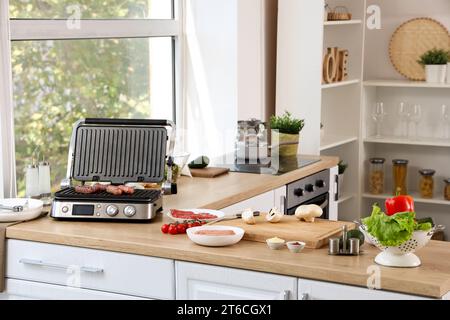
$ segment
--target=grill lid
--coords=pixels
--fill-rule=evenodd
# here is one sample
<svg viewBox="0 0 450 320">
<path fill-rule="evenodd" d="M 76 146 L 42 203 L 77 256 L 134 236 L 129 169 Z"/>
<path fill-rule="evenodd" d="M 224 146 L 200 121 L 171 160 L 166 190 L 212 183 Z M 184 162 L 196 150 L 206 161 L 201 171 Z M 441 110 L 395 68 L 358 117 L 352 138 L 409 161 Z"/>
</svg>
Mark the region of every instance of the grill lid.
<svg viewBox="0 0 450 320">
<path fill-rule="evenodd" d="M 81 124 L 75 129 L 75 136 L 71 177 L 80 181 L 97 181 L 110 182 L 114 184 L 122 184 L 128 182 L 147 182 L 152 183 L 164 181 L 165 160 L 167 143 L 167 129 L 161 126 L 139 125 L 131 122 L 125 122 L 121 125 L 105 123 L 101 124 L 93 124 L 89 122 Z"/>
</svg>

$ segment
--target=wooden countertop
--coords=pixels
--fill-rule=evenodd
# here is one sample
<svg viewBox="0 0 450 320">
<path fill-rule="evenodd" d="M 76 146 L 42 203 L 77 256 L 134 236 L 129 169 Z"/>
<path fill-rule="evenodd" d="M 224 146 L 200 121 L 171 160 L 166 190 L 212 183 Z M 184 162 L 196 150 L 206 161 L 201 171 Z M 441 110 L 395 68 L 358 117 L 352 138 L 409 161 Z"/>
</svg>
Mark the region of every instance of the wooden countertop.
<svg viewBox="0 0 450 320">
<path fill-rule="evenodd" d="M 230 247 L 215 248 L 198 246 L 189 240 L 186 235 L 167 235 L 160 232 L 162 218 L 160 214 L 153 222 L 146 224 L 68 222 L 55 221 L 47 217 L 9 227 L 7 231 L 7 238 L 18 239 L 82 247 L 181 260 L 293 276 L 365 287 L 368 277 L 367 270 L 369 266 L 374 265 L 374 256 L 380 252 L 374 247 L 364 245 L 365 254 L 357 257 L 328 256 L 326 248 L 317 250 L 307 249 L 298 254 L 292 254 L 286 248 L 279 251 L 272 251 L 263 243 L 244 241 Z M 381 267 L 381 289 L 431 297 L 440 298 L 450 291 L 450 243 L 444 242 L 432 241 L 417 253 L 423 263 L 419 268 L 407 269 Z"/>
<path fill-rule="evenodd" d="M 232 247 L 216 248 L 202 247 L 193 243 L 184 235 L 171 236 L 160 233 L 162 218 L 160 214 L 155 220 L 147 224 L 141 224 L 92 222 L 56 221 L 46 217 L 12 226 L 7 229 L 7 238 L 74 246 L 159 257 L 259 271 L 359 286 L 365 286 L 368 277 L 367 268 L 374 264 L 374 257 L 379 252 L 377 248 L 365 246 L 366 254 L 358 257 L 335 257 L 327 255 L 326 249 L 315 250 L 305 249 L 301 254 L 292 254 L 286 249 L 279 251 L 271 251 L 262 243 L 243 241 Z M 179 194 L 165 197 L 164 202 L 165 208 L 201 208 L 220 209 L 260 194 L 277 188 L 301 178 L 336 165 L 339 160 L 334 157 L 322 157 L 322 161 L 301 169 L 279 176 L 232 173 L 213 179 L 195 178 L 181 178 L 179 185 Z M 381 283 L 382 289 L 438 298 L 450 292 L 450 243 L 433 241 L 418 253 L 423 263 L 421 267 L 413 269 L 401 269 L 381 267 Z"/>
<path fill-rule="evenodd" d="M 321 161 L 315 163 L 306 167 L 278 176 L 264 174 L 236 173 L 229 173 L 212 179 L 204 178 L 197 178 L 181 177 L 178 184 L 178 194 L 164 197 L 164 207 L 168 209 L 173 208 L 198 208 L 221 209 L 258 195 L 278 188 L 289 183 L 323 170 L 331 168 L 337 165 L 339 160 L 337 157 L 320 157 Z M 305 158 L 318 158 L 311 156 L 301 156 Z"/>
</svg>

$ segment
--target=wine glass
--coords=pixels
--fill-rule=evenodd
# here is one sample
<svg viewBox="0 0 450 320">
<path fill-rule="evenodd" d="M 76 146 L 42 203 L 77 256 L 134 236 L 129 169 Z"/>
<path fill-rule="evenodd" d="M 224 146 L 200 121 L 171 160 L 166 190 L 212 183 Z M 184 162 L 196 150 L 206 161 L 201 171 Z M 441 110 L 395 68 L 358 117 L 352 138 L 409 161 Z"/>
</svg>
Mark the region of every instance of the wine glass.
<svg viewBox="0 0 450 320">
<path fill-rule="evenodd" d="M 381 132 L 382 130 L 382 123 L 386 114 L 384 110 L 384 105 L 381 101 L 375 104 L 372 114 L 372 117 L 376 125 L 376 133 L 375 138 L 381 138 L 382 136 Z"/>
<path fill-rule="evenodd" d="M 450 107 L 446 105 L 442 105 L 441 112 L 441 118 L 443 130 L 443 138 L 445 139 L 449 139 L 450 137 Z"/>
<path fill-rule="evenodd" d="M 414 124 L 414 136 L 416 140 L 418 140 L 419 132 L 419 124 L 421 120 L 422 116 L 422 108 L 420 104 L 415 104 L 413 107 L 411 115 L 411 120 Z"/>
<path fill-rule="evenodd" d="M 400 136 L 403 137 L 408 137 L 409 133 L 409 122 L 411 114 L 407 106 L 404 102 L 401 102 L 398 107 L 398 115 L 400 122 Z"/>
</svg>

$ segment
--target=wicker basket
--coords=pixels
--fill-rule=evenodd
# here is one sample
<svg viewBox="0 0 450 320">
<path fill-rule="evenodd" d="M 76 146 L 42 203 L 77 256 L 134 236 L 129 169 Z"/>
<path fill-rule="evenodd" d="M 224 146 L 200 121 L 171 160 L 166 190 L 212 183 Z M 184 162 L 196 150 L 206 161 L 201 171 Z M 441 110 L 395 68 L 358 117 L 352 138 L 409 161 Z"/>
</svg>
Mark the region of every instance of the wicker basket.
<svg viewBox="0 0 450 320">
<path fill-rule="evenodd" d="M 328 21 L 335 21 L 346 20 L 350 20 L 352 19 L 352 15 L 347 8 L 348 7 L 342 6 L 338 6 L 329 12 L 328 13 Z"/>
<path fill-rule="evenodd" d="M 422 65 L 418 63 L 420 56 L 429 50 L 436 48 L 450 50 L 450 35 L 447 29 L 439 22 L 430 18 L 416 18 L 405 22 L 399 26 L 392 36 L 390 42 L 389 51 L 390 59 L 394 67 L 398 72 L 409 80 L 418 81 L 425 81 L 425 71 Z"/>
</svg>

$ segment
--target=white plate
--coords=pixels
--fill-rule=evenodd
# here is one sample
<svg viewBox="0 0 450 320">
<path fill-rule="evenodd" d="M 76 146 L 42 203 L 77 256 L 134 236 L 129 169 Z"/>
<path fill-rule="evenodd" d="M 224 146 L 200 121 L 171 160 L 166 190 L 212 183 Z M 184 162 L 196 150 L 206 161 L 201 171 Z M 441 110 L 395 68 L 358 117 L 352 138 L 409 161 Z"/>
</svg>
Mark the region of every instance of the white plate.
<svg viewBox="0 0 450 320">
<path fill-rule="evenodd" d="M 195 227 L 187 229 L 187 235 L 194 243 L 205 246 L 210 246 L 214 247 L 227 246 L 233 245 L 239 242 L 243 237 L 245 232 L 242 228 L 229 226 L 201 226 L 199 227 Z M 199 235 L 194 233 L 199 230 L 232 230 L 236 233 L 233 235 L 218 236 L 204 235 Z"/>
<path fill-rule="evenodd" d="M 217 218 L 211 219 L 201 219 L 201 221 L 209 222 L 221 219 L 225 216 L 225 213 L 221 211 L 208 209 L 179 209 L 177 210 L 184 211 L 190 211 L 197 214 L 201 213 L 205 213 L 212 214 L 217 216 Z M 173 220 L 178 222 L 182 222 L 186 221 L 186 219 L 178 218 L 173 217 L 169 211 L 167 214 L 167 216 Z"/>
<path fill-rule="evenodd" d="M 19 205 L 24 206 L 24 210 L 20 212 L 13 212 L 9 210 L 0 209 L 0 222 L 11 222 L 31 220 L 36 218 L 40 216 L 42 212 L 43 204 L 41 200 L 30 199 L 18 198 L 12 199 L 0 199 L 0 204 L 10 207 Z"/>
</svg>

